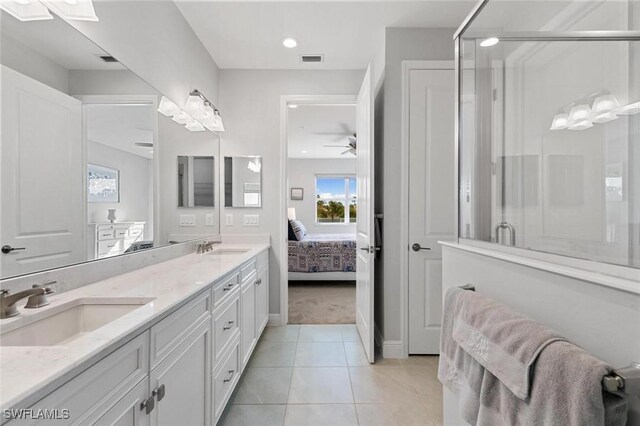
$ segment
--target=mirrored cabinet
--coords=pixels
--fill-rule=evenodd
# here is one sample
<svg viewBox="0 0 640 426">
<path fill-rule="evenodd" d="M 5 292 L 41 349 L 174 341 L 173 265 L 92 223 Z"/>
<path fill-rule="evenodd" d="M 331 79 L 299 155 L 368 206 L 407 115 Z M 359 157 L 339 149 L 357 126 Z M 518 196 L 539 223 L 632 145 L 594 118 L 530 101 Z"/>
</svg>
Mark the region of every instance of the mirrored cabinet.
<svg viewBox="0 0 640 426">
<path fill-rule="evenodd" d="M 225 207 L 241 207 L 256 208 L 262 206 L 262 158 L 259 156 L 240 156 L 236 157 L 224 157 L 224 197 Z"/>
</svg>

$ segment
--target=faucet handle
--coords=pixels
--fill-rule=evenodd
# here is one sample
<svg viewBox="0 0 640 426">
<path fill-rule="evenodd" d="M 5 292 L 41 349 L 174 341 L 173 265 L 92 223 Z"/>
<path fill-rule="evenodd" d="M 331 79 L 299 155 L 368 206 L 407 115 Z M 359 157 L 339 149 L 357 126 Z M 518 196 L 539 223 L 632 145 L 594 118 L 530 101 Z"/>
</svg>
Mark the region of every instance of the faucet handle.
<svg viewBox="0 0 640 426">
<path fill-rule="evenodd" d="M 8 295 L 9 294 L 9 290 L 5 289 L 0 289 L 0 297 L 3 297 Z"/>
<path fill-rule="evenodd" d="M 55 292 L 49 287 L 44 287 L 45 285 L 54 284 L 57 282 L 55 281 L 51 281 L 43 284 L 35 284 L 31 287 L 35 289 L 42 288 L 44 293 L 30 296 L 27 301 L 24 307 L 28 309 L 33 309 L 49 305 L 50 302 L 46 296 Z"/>
</svg>

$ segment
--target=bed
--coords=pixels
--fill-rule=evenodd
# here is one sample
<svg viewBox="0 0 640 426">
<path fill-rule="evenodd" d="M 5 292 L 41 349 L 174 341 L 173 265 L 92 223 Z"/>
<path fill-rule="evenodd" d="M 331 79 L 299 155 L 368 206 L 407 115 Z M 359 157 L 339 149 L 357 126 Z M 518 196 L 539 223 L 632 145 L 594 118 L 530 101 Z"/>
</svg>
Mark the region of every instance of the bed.
<svg viewBox="0 0 640 426">
<path fill-rule="evenodd" d="M 356 262 L 356 243 L 354 234 L 328 234 L 318 235 L 308 234 L 300 241 L 290 240 L 288 246 L 288 260 L 289 280 L 315 281 L 322 280 L 355 280 Z"/>
</svg>

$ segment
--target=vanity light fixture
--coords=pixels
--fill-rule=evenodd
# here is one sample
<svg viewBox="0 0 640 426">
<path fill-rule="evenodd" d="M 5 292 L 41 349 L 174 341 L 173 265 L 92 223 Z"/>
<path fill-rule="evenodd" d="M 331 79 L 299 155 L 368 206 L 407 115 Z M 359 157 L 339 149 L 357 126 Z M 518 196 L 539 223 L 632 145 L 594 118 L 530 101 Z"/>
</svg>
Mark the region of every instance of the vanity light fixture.
<svg viewBox="0 0 640 426">
<path fill-rule="evenodd" d="M 3 10 L 18 20 L 25 22 L 29 21 L 48 20 L 53 19 L 53 17 L 45 6 L 37 1 L 33 0 L 0 0 L 0 9 Z"/>
<path fill-rule="evenodd" d="M 215 132 L 224 132 L 225 130 L 222 119 L 218 110 L 203 94 L 196 89 L 191 92 L 185 104 L 184 110 L 173 117 L 173 120 L 181 124 L 185 124 L 188 129 L 192 131 L 203 131 L 206 129 Z"/>
<path fill-rule="evenodd" d="M 568 129 L 571 130 L 583 130 L 594 126 L 590 118 L 591 116 L 591 107 L 587 104 L 579 104 L 572 107 L 569 114 Z"/>
<path fill-rule="evenodd" d="M 285 38 L 282 43 L 283 43 L 283 46 L 287 48 L 295 48 L 297 45 L 297 40 L 293 38 Z"/>
<path fill-rule="evenodd" d="M 184 106 L 184 110 L 189 114 L 200 119 L 204 116 L 204 110 L 205 106 L 202 98 L 196 94 L 191 93 Z"/>
<path fill-rule="evenodd" d="M 495 45 L 499 43 L 499 38 L 495 37 L 490 37 L 481 41 L 480 44 L 481 47 L 490 47 Z"/>
<path fill-rule="evenodd" d="M 186 124 L 192 121 L 193 121 L 193 119 L 190 115 L 183 111 L 181 111 L 172 117 L 173 121 L 174 121 L 179 124 Z"/>
<path fill-rule="evenodd" d="M 97 22 L 99 20 L 95 12 L 92 0 L 40 0 L 43 4 L 49 8 L 50 10 L 64 19 L 71 20 L 90 21 Z"/>
<path fill-rule="evenodd" d="M 205 127 L 198 121 L 194 119 L 195 120 L 193 120 L 186 124 L 186 128 L 191 131 L 205 131 Z"/>
<path fill-rule="evenodd" d="M 180 113 L 181 111 L 180 109 L 175 103 L 163 96 L 162 97 L 157 111 L 168 117 L 172 117 Z"/>
</svg>

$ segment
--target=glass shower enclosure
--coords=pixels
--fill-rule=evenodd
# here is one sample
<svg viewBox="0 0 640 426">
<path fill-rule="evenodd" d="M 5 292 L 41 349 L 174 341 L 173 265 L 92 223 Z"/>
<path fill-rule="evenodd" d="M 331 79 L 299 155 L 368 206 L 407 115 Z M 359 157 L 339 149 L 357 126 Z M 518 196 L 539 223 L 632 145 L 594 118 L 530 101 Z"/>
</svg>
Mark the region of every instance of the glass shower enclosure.
<svg viewBox="0 0 640 426">
<path fill-rule="evenodd" d="M 640 268 L 640 30 L 640 0 L 592 1 L 504 1 L 489 0 L 480 2 L 456 34 L 458 189 L 459 239 L 494 244 L 636 268 Z"/>
</svg>

